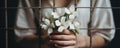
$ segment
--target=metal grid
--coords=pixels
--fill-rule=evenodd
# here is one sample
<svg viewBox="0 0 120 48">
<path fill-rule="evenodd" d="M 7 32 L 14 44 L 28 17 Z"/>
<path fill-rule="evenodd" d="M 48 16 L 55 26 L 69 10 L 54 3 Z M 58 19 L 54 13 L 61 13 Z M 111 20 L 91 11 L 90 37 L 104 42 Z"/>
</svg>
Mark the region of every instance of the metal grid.
<svg viewBox="0 0 120 48">
<path fill-rule="evenodd" d="M 35 8 L 36 10 L 37 8 L 42 9 L 42 7 L 7 7 L 7 0 L 5 0 L 5 22 L 6 24 L 5 24 L 5 29 L 6 29 L 6 48 L 10 48 L 8 47 L 8 29 L 12 29 L 12 30 L 17 28 L 10 28 L 8 27 L 8 13 L 7 13 L 7 9 L 15 9 L 18 8 L 19 10 L 20 8 Z M 90 48 L 92 48 L 92 33 L 90 32 Z M 120 7 L 96 7 L 96 8 L 105 8 L 105 9 L 109 9 L 110 8 L 111 9 L 111 8 L 120 8 Z M 75 10 L 77 10 L 77 8 L 94 8 L 92 7 L 92 4 L 90 4 L 91 7 L 75 7 Z M 62 7 L 54 7 L 55 6 L 55 3 L 54 3 L 52 8 L 53 8 L 53 11 L 55 11 L 55 8 L 62 8 Z M 89 30 L 93 30 L 91 28 L 81 28 L 81 29 L 89 29 Z M 36 28 L 23 28 L 23 29 L 36 29 Z M 107 29 L 120 29 L 120 28 L 107 28 Z M 51 7 L 44 7 L 44 8 L 51 8 Z M 76 6 L 77 3 L 75 3 L 75 6 Z M 77 2 L 77 0 L 74 1 Z M 92 3 L 92 0 L 91 0 L 91 3 Z M 55 1 L 52 1 L 55 2 Z M 18 28 L 18 29 L 20 29 Z M 63 8 L 64 8 L 64 7 Z"/>
</svg>

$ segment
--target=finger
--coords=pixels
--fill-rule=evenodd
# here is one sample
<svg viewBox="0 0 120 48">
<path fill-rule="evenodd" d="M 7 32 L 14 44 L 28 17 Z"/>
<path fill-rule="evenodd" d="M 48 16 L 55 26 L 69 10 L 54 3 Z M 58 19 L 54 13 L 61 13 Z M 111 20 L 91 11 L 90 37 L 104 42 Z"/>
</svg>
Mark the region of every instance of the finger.
<svg viewBox="0 0 120 48">
<path fill-rule="evenodd" d="M 72 35 L 52 35 L 51 34 L 50 39 L 55 40 L 75 40 L 76 38 L 76 36 Z"/>
<path fill-rule="evenodd" d="M 59 32 L 56 30 L 54 30 L 54 31 L 51 35 L 57 34 L 61 35 L 59 34 L 69 35 L 73 34 L 74 36 L 74 33 L 68 30 L 64 30 L 63 32 Z"/>
<path fill-rule="evenodd" d="M 58 48 L 75 48 L 75 46 L 62 46 L 55 44 L 55 47 Z"/>
<path fill-rule="evenodd" d="M 77 44 L 75 43 L 77 42 L 73 40 L 69 41 L 62 41 L 54 40 L 49 41 L 54 44 L 55 44 L 63 46 L 69 46 Z"/>
<path fill-rule="evenodd" d="M 69 35 L 74 34 L 74 33 L 68 30 L 64 30 L 62 33 L 64 34 L 68 34 Z"/>
</svg>

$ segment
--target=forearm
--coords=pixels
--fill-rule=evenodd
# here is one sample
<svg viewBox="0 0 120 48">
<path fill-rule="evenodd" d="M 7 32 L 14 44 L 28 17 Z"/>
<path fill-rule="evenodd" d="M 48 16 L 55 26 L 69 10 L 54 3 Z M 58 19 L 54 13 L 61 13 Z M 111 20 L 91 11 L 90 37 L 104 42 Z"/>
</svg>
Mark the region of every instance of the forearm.
<svg viewBox="0 0 120 48">
<path fill-rule="evenodd" d="M 90 37 L 88 36 L 78 36 L 77 39 L 77 43 L 78 41 L 77 46 L 78 47 L 84 47 L 89 48 L 90 46 Z M 92 37 L 92 47 L 96 48 L 97 46 L 97 48 L 100 47 L 104 46 L 105 45 L 105 41 L 104 38 L 100 37 L 102 36 L 95 35 L 93 36 Z"/>
</svg>

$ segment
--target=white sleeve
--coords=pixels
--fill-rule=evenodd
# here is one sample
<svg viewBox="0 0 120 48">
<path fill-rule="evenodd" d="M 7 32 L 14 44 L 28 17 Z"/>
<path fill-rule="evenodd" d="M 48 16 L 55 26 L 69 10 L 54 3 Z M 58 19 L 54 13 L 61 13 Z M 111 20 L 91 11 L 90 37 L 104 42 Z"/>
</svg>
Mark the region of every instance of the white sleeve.
<svg viewBox="0 0 120 48">
<path fill-rule="evenodd" d="M 110 41 L 114 38 L 115 32 L 115 27 L 113 17 L 112 9 L 110 8 L 95 8 L 95 9 L 92 16 L 92 28 L 95 28 L 95 30 L 93 30 L 93 34 L 94 33 L 101 36 L 108 41 Z M 110 0 L 98 0 L 97 5 L 96 3 L 96 7 L 111 7 Z"/>
<path fill-rule="evenodd" d="M 32 9 L 28 8 L 18 8 L 17 13 L 16 21 L 15 26 L 16 27 L 14 31 L 15 31 L 15 35 L 20 38 L 24 38 L 25 36 L 30 35 L 36 32 L 36 30 L 34 29 L 30 29 L 31 28 L 35 28 L 34 19 L 34 18 L 33 14 Z M 24 6 L 21 0 L 19 2 L 19 6 L 17 7 L 24 7 Z M 30 6 L 29 1 L 27 0 L 25 0 L 26 5 L 25 3 L 25 5 Z M 27 29 L 28 27 L 29 29 Z M 16 28 L 17 28 L 17 29 L 16 30 Z M 24 30 L 24 28 L 25 28 L 25 29 Z"/>
</svg>

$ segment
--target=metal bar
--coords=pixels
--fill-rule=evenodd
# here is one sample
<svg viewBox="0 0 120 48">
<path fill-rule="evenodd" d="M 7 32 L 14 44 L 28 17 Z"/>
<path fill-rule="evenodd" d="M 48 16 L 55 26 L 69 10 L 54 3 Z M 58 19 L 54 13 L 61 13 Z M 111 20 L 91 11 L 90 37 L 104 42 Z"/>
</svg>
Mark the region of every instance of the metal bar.
<svg viewBox="0 0 120 48">
<path fill-rule="evenodd" d="M 53 12 L 55 12 L 55 7 L 56 9 L 55 4 L 55 0 L 53 0 Z"/>
<path fill-rule="evenodd" d="M 41 15 L 42 11 L 41 8 L 42 10 L 42 0 L 40 0 L 40 16 L 39 20 L 40 18 L 39 24 L 41 24 L 42 18 L 42 13 Z M 40 39 L 42 38 L 40 38 L 41 34 L 39 34 L 39 41 L 38 39 L 39 43 L 39 48 L 41 48 L 42 42 Z M 42 31 L 41 26 L 39 26 L 40 30 L 41 33 Z"/>
<path fill-rule="evenodd" d="M 91 13 L 92 1 L 93 0 L 90 0 L 90 27 L 91 29 L 91 21 L 92 23 L 91 19 L 92 19 Z M 92 33 L 90 29 L 89 29 L 90 33 L 90 48 L 92 48 Z"/>
<path fill-rule="evenodd" d="M 75 0 L 75 11 L 77 11 L 77 1 L 79 0 Z"/>
<path fill-rule="evenodd" d="M 8 30 L 8 23 L 7 18 L 8 18 L 7 15 L 7 0 L 5 0 L 5 28 L 6 28 L 5 30 L 6 32 L 6 48 L 8 48 L 8 31 L 7 29 L 6 31 L 7 28 Z"/>
</svg>

